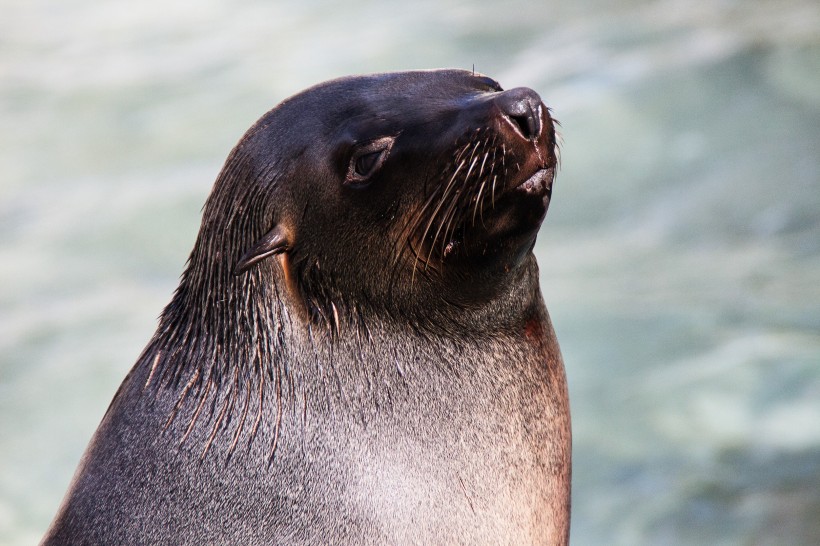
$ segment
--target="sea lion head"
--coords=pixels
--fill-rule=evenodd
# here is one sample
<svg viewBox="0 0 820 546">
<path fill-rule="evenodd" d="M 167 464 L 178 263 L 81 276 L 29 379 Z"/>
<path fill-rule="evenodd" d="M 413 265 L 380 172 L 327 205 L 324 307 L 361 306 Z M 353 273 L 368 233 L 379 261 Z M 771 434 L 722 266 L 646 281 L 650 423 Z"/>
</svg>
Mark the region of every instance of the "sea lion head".
<svg viewBox="0 0 820 546">
<path fill-rule="evenodd" d="M 282 102 L 258 121 L 235 147 L 216 183 L 205 209 L 202 231 L 189 268 L 200 267 L 199 276 L 234 277 L 224 283 L 280 284 L 298 300 L 303 301 L 310 317 L 328 317 L 340 309 L 366 305 L 413 312 L 429 306 L 430 299 L 442 299 L 460 306 L 480 305 L 498 294 L 530 253 L 549 204 L 556 167 L 555 123 L 537 93 L 527 88 L 504 89 L 489 77 L 459 69 L 369 75 L 338 79 L 315 86 Z"/>
</svg>

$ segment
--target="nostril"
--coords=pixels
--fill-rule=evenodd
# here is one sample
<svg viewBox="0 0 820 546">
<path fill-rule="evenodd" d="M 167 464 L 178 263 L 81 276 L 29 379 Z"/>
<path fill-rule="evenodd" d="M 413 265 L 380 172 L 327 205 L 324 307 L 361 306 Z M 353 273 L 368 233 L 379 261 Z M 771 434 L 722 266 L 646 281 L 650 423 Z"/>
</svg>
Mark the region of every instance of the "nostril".
<svg viewBox="0 0 820 546">
<path fill-rule="evenodd" d="M 534 139 L 538 133 L 535 118 L 531 110 L 526 115 L 510 115 L 509 117 L 517 126 L 524 137 L 528 139 Z"/>
<path fill-rule="evenodd" d="M 517 88 L 499 93 L 494 102 L 502 113 L 518 130 L 523 137 L 529 140 L 536 140 L 541 134 L 541 101 L 539 96 L 533 91 L 527 88 Z"/>
</svg>

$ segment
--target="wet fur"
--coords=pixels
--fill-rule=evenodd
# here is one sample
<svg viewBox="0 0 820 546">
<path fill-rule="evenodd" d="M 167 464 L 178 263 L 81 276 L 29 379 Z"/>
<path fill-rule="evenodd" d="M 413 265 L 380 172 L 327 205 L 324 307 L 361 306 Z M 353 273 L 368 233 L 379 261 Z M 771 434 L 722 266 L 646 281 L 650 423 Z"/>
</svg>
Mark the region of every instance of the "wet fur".
<svg viewBox="0 0 820 546">
<path fill-rule="evenodd" d="M 569 525 L 569 420 L 563 364 L 538 285 L 538 268 L 529 249 L 519 265 L 505 269 L 488 305 L 442 292 L 449 260 L 468 259 L 469 238 L 494 207 L 501 180 L 521 165 L 495 132 L 480 127 L 463 132 L 439 157 L 438 176 L 427 181 L 420 201 L 394 203 L 395 227 L 384 244 L 385 269 L 367 270 L 366 249 L 347 246 L 365 275 L 385 275 L 384 285 L 351 292 L 348 271 L 328 257 L 297 249 L 259 262 L 245 274 L 235 275 L 236 260 L 282 218 L 275 195 L 292 185 L 293 167 L 280 157 L 269 157 L 271 114 L 250 130 L 230 156 L 204 209 L 203 224 L 178 289 L 161 317 L 159 327 L 115 397 L 86 454 L 44 544 L 205 544 L 566 543 Z M 493 270 L 475 281 L 492 284 L 502 274 Z M 307 205 L 290 216 L 305 219 L 311 212 Z"/>
</svg>

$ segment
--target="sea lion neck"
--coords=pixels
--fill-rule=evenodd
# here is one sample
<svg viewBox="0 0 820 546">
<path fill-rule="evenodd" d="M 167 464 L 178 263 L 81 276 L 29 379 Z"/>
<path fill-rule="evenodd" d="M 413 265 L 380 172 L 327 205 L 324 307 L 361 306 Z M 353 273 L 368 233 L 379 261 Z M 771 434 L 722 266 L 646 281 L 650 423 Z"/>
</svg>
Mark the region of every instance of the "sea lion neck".
<svg viewBox="0 0 820 546">
<path fill-rule="evenodd" d="M 480 279 L 471 279 L 477 286 L 467 294 L 462 290 L 448 289 L 428 278 L 416 279 L 416 286 L 383 286 L 384 292 L 347 292 L 313 268 L 307 279 L 292 280 L 284 272 L 290 265 L 287 255 L 280 260 L 266 262 L 246 275 L 234 275 L 228 261 L 203 257 L 205 249 L 212 248 L 207 239 L 207 230 L 204 226 L 174 297 L 162 314 L 154 342 L 156 350 L 174 356 L 173 368 L 178 368 L 205 355 L 219 356 L 232 366 L 264 366 L 262 359 L 273 354 L 286 353 L 319 337 L 332 344 L 345 337 L 367 337 L 378 323 L 397 331 L 409 329 L 431 335 L 447 335 L 455 330 L 476 338 L 519 331 L 522 323 L 541 302 L 537 264 L 531 252 L 519 267 L 505 276 L 505 283 L 490 289 L 480 287 Z M 296 270 L 291 275 L 301 276 L 306 273 Z"/>
</svg>

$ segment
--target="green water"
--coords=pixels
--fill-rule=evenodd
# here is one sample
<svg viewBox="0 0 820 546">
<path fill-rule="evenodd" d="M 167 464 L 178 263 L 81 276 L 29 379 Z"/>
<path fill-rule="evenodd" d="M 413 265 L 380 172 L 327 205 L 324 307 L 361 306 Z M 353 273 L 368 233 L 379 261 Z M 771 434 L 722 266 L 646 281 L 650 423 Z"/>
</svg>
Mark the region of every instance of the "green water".
<svg viewBox="0 0 820 546">
<path fill-rule="evenodd" d="M 281 99 L 313 83 L 344 74 L 413 68 L 474 67 L 510 87 L 526 85 L 537 89 L 562 124 L 562 168 L 537 249 L 544 292 L 566 359 L 574 424 L 573 545 L 820 544 L 820 5 L 813 1 L 513 2 L 204 2 L 13 1 L 0 2 L 0 334 L 0 544 L 36 544 L 56 509 L 84 448 L 122 378 L 153 331 L 156 317 L 170 296 L 198 229 L 200 209 L 227 153 L 248 126 Z"/>
</svg>

